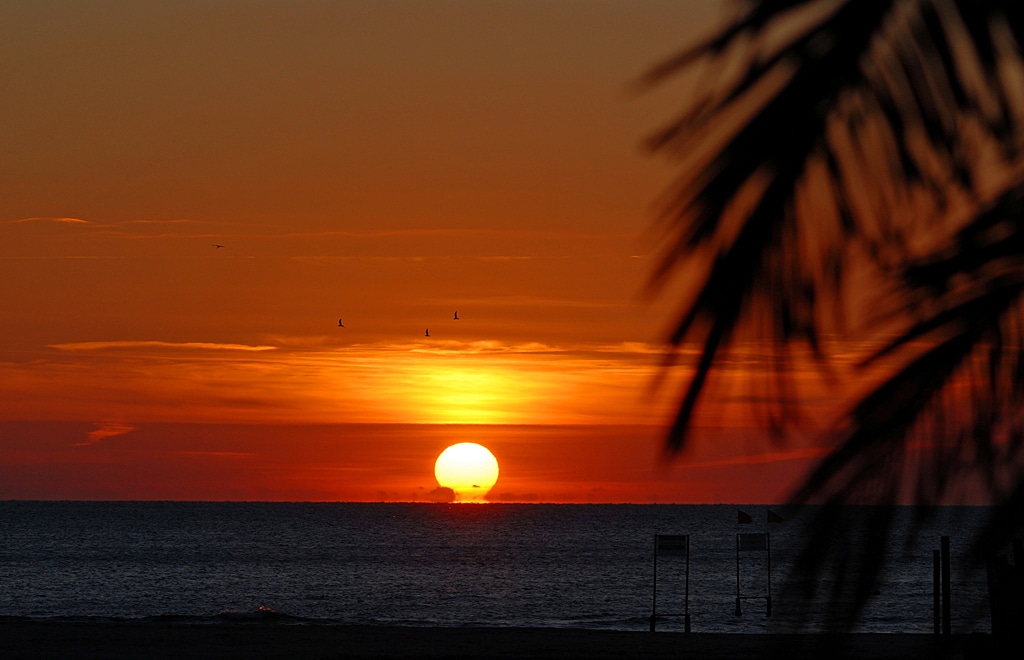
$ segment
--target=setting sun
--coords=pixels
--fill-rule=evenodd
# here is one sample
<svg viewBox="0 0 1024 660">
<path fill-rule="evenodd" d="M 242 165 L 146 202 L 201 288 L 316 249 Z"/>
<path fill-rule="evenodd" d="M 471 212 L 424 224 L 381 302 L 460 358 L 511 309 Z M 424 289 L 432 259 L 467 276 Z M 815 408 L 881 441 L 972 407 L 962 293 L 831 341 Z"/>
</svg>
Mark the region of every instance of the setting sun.
<svg viewBox="0 0 1024 660">
<path fill-rule="evenodd" d="M 452 489 L 456 502 L 482 501 L 497 481 L 499 469 L 497 460 L 489 450 L 481 445 L 469 442 L 463 442 L 448 447 L 438 457 L 435 463 L 435 476 L 440 486 Z"/>
</svg>

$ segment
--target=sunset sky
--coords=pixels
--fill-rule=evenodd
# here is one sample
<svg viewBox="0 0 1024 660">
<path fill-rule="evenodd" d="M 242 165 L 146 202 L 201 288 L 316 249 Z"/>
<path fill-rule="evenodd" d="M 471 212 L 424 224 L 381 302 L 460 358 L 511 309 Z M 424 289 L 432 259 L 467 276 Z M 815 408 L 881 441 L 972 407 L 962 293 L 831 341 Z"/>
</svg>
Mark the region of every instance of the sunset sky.
<svg viewBox="0 0 1024 660">
<path fill-rule="evenodd" d="M 677 299 L 642 295 L 656 255 L 657 198 L 673 178 L 672 165 L 643 151 L 642 141 L 686 102 L 685 84 L 638 94 L 631 82 L 724 16 L 715 0 L 653 1 L 154 1 L 24 0 L 0 4 L 0 281 L 0 499 L 120 499 L 425 501 L 436 497 L 433 460 L 449 443 L 471 441 L 489 446 L 502 468 L 491 502 L 777 502 L 823 450 L 810 444 L 775 446 L 728 397 L 704 419 L 691 453 L 669 463 L 662 460 L 663 436 L 686 364 L 685 357 L 663 387 L 652 390 Z"/>
</svg>

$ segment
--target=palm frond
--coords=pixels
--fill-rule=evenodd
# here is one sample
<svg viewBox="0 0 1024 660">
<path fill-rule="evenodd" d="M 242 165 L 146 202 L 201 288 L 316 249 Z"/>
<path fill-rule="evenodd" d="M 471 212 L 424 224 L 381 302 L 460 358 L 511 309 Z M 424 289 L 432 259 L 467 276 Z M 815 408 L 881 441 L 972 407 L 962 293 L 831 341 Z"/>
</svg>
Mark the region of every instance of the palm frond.
<svg viewBox="0 0 1024 660">
<path fill-rule="evenodd" d="M 976 555 L 1005 543 L 1007 533 L 1021 529 L 1022 517 L 1012 504 L 1020 498 L 1024 475 L 1024 415 L 1018 412 L 1024 408 L 1024 182 L 1009 191 L 956 234 L 947 247 L 906 265 L 899 285 L 916 320 L 868 359 L 868 364 L 891 358 L 902 349 L 913 354 L 910 360 L 887 375 L 885 381 L 853 407 L 833 436 L 841 441 L 808 478 L 795 496 L 798 501 L 826 500 L 832 504 L 891 504 L 891 493 L 876 489 L 880 482 L 901 483 L 903 500 L 914 498 L 917 504 L 941 503 L 953 484 L 974 484 L 997 507 L 987 529 L 977 541 Z"/>
<path fill-rule="evenodd" d="M 1006 503 L 981 542 L 988 543 L 1022 524 L 1020 503 L 1024 495 L 1024 395 L 1024 58 L 1024 4 L 1013 0 L 762 0 L 747 3 L 739 17 L 705 40 L 651 69 L 643 83 L 665 85 L 676 74 L 706 69 L 683 112 L 649 140 L 650 149 L 677 159 L 681 173 L 663 203 L 663 251 L 651 277 L 652 289 L 660 289 L 688 263 L 705 265 L 668 337 L 672 347 L 699 346 L 695 372 L 684 390 L 666 446 L 681 451 L 709 380 L 741 337 L 776 347 L 774 379 L 784 379 L 790 347 L 803 343 L 825 363 L 820 341 L 844 302 L 844 287 L 852 273 L 869 267 L 894 286 L 865 302 L 882 320 L 904 324 L 866 364 L 888 369 L 879 385 L 849 409 L 834 431 L 835 448 L 809 476 L 794 500 L 826 504 L 801 565 L 813 572 L 822 570 L 844 532 L 827 521 L 847 504 L 890 504 L 906 499 L 938 504 L 959 484 L 980 484 L 993 501 Z M 876 545 L 841 558 L 833 615 L 848 622 L 866 601 L 884 556 L 889 524 L 883 507 L 865 530 Z M 791 411 L 780 401 L 776 417 L 785 420 Z"/>
<path fill-rule="evenodd" d="M 662 83 L 673 74 L 702 63 L 721 73 L 696 94 L 688 110 L 650 140 L 651 148 L 680 157 L 684 169 L 664 207 L 663 223 L 666 233 L 661 260 L 652 274 L 652 288 L 662 287 L 681 263 L 710 256 L 709 265 L 669 338 L 673 347 L 696 340 L 704 353 L 681 402 L 668 446 L 679 450 L 709 374 L 740 331 L 754 330 L 781 345 L 797 339 L 818 348 L 822 319 L 832 314 L 853 246 L 858 246 L 884 266 L 901 263 L 912 249 L 919 222 L 907 217 L 935 215 L 960 194 L 979 199 L 988 183 L 981 180 L 988 148 L 995 144 L 1002 160 L 1013 157 L 1013 90 L 1000 78 L 1010 55 L 993 56 L 999 4 L 971 5 L 968 12 L 953 2 L 829 2 L 822 0 L 752 3 L 748 12 L 707 40 L 652 69 L 646 81 Z M 969 136 L 962 135 L 966 126 L 978 129 Z"/>
</svg>

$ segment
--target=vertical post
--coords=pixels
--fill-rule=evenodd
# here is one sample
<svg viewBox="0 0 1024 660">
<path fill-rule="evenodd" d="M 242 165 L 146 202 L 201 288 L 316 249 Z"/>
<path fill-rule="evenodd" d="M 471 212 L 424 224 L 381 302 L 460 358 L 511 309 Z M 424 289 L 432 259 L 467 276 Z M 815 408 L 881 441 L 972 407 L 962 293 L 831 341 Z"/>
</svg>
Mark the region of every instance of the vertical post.
<svg viewBox="0 0 1024 660">
<path fill-rule="evenodd" d="M 691 633 L 691 623 L 689 610 L 688 606 L 689 602 L 689 576 L 690 560 L 689 535 L 687 535 L 686 542 L 686 556 L 685 579 L 684 612 L 684 633 Z"/>
<path fill-rule="evenodd" d="M 999 583 L 996 574 L 996 562 L 999 558 L 994 559 L 990 557 L 986 561 L 986 573 L 988 589 L 991 623 L 991 632 L 993 636 L 997 635 L 1001 635 L 1003 631 L 1001 613 L 1002 612 L 1001 601 L 998 595 L 999 591 Z"/>
<path fill-rule="evenodd" d="M 766 616 L 771 618 L 772 612 L 771 576 L 771 561 L 770 538 L 770 534 L 766 533 L 765 536 L 765 542 L 767 553 L 767 568 L 768 576 L 767 593 Z"/>
<path fill-rule="evenodd" d="M 950 576 L 950 540 L 948 536 L 941 536 L 941 542 L 942 564 L 942 604 L 943 626 L 943 634 L 947 636 L 951 634 L 951 604 L 950 599 L 951 595 Z"/>
<path fill-rule="evenodd" d="M 741 616 L 740 582 L 740 561 L 739 557 L 740 537 L 737 533 L 736 540 L 736 591 L 735 614 L 737 616 Z"/>
<path fill-rule="evenodd" d="M 650 619 L 650 632 L 655 632 L 656 626 L 656 609 L 657 587 L 657 567 L 658 545 L 658 535 L 655 533 L 654 540 L 654 567 L 652 603 L 652 613 Z"/>
<path fill-rule="evenodd" d="M 940 592 L 941 588 L 940 573 L 940 554 L 939 550 L 933 550 L 933 635 L 940 635 L 940 623 L 941 619 L 940 608 Z"/>
</svg>

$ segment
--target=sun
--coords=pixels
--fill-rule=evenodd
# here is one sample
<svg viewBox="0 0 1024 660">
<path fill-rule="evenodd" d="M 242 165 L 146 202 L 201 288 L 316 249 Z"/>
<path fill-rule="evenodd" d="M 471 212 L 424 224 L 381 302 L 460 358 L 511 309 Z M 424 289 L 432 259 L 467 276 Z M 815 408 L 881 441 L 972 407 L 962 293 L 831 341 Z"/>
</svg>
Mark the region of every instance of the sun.
<svg viewBox="0 0 1024 660">
<path fill-rule="evenodd" d="M 463 442 L 447 447 L 437 458 L 435 464 L 435 476 L 440 486 L 452 489 L 456 502 L 486 502 L 485 497 L 495 484 L 499 474 L 498 462 L 492 453 L 485 447 L 477 443 Z"/>
</svg>

